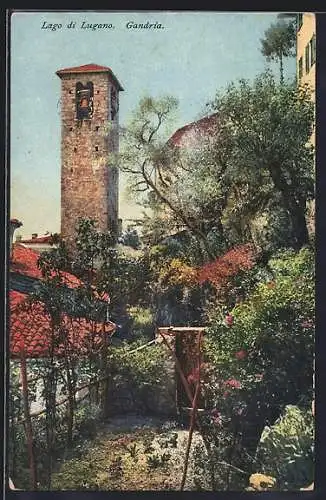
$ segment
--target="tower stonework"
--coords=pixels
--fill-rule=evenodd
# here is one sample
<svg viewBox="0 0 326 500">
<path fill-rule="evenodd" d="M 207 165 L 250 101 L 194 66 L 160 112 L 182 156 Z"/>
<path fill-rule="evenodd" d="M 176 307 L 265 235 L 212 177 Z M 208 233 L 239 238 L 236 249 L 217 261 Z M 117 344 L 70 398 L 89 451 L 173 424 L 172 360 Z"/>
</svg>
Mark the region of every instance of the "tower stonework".
<svg viewBox="0 0 326 500">
<path fill-rule="evenodd" d="M 103 232 L 110 231 L 117 236 L 118 226 L 118 205 L 119 183 L 118 167 L 112 164 L 112 159 L 119 150 L 119 136 L 118 132 L 119 118 L 119 91 L 124 90 L 110 68 L 93 64 L 59 70 L 55 73 L 61 78 L 61 237 L 69 244 L 73 244 L 77 220 L 81 217 L 96 219 L 97 229 Z"/>
</svg>

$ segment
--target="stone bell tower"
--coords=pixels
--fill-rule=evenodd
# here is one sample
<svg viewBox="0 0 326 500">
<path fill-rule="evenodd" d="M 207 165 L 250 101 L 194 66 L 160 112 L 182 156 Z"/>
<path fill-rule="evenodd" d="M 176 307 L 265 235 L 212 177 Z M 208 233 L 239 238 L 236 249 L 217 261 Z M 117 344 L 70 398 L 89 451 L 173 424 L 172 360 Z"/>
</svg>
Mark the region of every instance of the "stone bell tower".
<svg viewBox="0 0 326 500">
<path fill-rule="evenodd" d="M 103 232 L 110 230 L 116 236 L 118 231 L 118 205 L 119 183 L 118 168 L 110 161 L 119 150 L 118 120 L 119 100 L 119 91 L 124 90 L 110 68 L 92 64 L 58 70 L 56 74 L 61 78 L 61 235 L 68 245 L 74 241 L 76 223 L 79 217 L 85 217 L 95 219 L 99 230 Z"/>
</svg>

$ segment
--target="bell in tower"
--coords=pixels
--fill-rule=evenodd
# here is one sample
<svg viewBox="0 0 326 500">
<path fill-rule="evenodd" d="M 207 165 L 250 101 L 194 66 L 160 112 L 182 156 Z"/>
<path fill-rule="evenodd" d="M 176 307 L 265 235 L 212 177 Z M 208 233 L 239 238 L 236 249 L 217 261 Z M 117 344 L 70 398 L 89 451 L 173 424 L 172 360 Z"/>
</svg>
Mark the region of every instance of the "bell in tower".
<svg viewBox="0 0 326 500">
<path fill-rule="evenodd" d="M 76 85 L 76 116 L 78 120 L 91 119 L 93 114 L 93 83 L 88 81 L 85 87 L 80 81 Z"/>
</svg>

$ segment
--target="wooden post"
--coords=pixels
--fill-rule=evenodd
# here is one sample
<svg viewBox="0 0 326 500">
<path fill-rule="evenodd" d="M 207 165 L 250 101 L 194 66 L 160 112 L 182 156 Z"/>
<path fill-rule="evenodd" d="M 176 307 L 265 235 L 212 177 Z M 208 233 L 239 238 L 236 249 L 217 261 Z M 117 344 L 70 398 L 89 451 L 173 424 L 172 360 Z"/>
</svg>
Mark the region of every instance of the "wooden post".
<svg viewBox="0 0 326 500">
<path fill-rule="evenodd" d="M 201 330 L 198 334 L 198 342 L 197 349 L 198 347 L 197 356 L 197 376 L 195 393 L 192 402 L 192 403 L 189 432 L 188 440 L 185 459 L 183 475 L 180 488 L 180 491 L 183 491 L 186 479 L 188 467 L 190 451 L 193 433 L 196 419 L 196 415 L 198 403 L 198 399 L 200 392 L 200 380 L 201 358 L 201 348 L 202 334 Z"/>
<path fill-rule="evenodd" d="M 176 368 L 179 374 L 187 396 L 190 403 L 193 405 L 194 397 L 191 390 L 187 380 L 184 375 L 182 368 L 176 354 L 171 347 L 165 336 L 163 332 L 159 330 L 159 334 L 160 334 L 164 343 L 170 352 L 175 362 Z M 210 445 L 202 429 L 198 412 L 195 407 L 194 415 L 195 423 L 197 423 L 197 427 L 200 434 L 203 440 L 209 460 L 209 471 L 211 478 L 211 482 L 213 490 L 215 489 L 215 475 L 213 465 L 213 457 L 210 449 Z"/>
<path fill-rule="evenodd" d="M 36 490 L 37 488 L 36 466 L 33 447 L 33 436 L 32 427 L 29 404 L 28 395 L 27 368 L 25 350 L 24 343 L 22 340 L 21 345 L 21 366 L 20 364 L 21 372 L 22 390 L 24 410 L 25 424 L 25 429 L 28 451 L 30 472 L 31 474 L 31 483 L 32 489 Z"/>
</svg>

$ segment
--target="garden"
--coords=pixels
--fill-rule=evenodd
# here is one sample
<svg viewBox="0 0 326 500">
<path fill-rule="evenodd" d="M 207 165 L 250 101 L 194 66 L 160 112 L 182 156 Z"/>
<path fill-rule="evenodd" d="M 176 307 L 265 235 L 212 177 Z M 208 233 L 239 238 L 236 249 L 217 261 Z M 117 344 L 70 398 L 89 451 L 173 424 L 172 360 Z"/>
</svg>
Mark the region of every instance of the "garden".
<svg viewBox="0 0 326 500">
<path fill-rule="evenodd" d="M 169 126 L 179 105 L 174 97 L 142 98 L 127 128 L 122 131 L 123 146 L 116 160 L 129 179 L 129 192 L 146 209 L 140 229 L 129 227 L 116 242 L 111 234 L 98 232 L 95 220 L 79 219 L 73 249 L 60 240 L 57 248 L 40 254 L 38 266 L 43 278 L 23 306 L 20 314 L 44 314 L 48 320 L 48 355 L 31 359 L 23 349 L 10 362 L 8 473 L 18 490 L 137 490 L 248 491 L 296 490 L 311 487 L 314 481 L 314 399 L 315 255 L 314 232 L 309 208 L 314 197 L 314 150 L 310 141 L 315 116 L 309 88 L 275 78 L 269 70 L 252 81 L 233 82 L 207 105 L 207 115 L 217 117 L 208 132 L 197 131 L 199 139 L 185 148 L 167 142 Z M 186 332 L 171 345 L 166 338 L 174 329 Z M 73 287 L 67 289 L 66 272 L 78 278 Z M 88 333 L 76 349 L 81 327 Z M 30 406 L 37 401 L 41 405 L 36 411 Z"/>
</svg>

